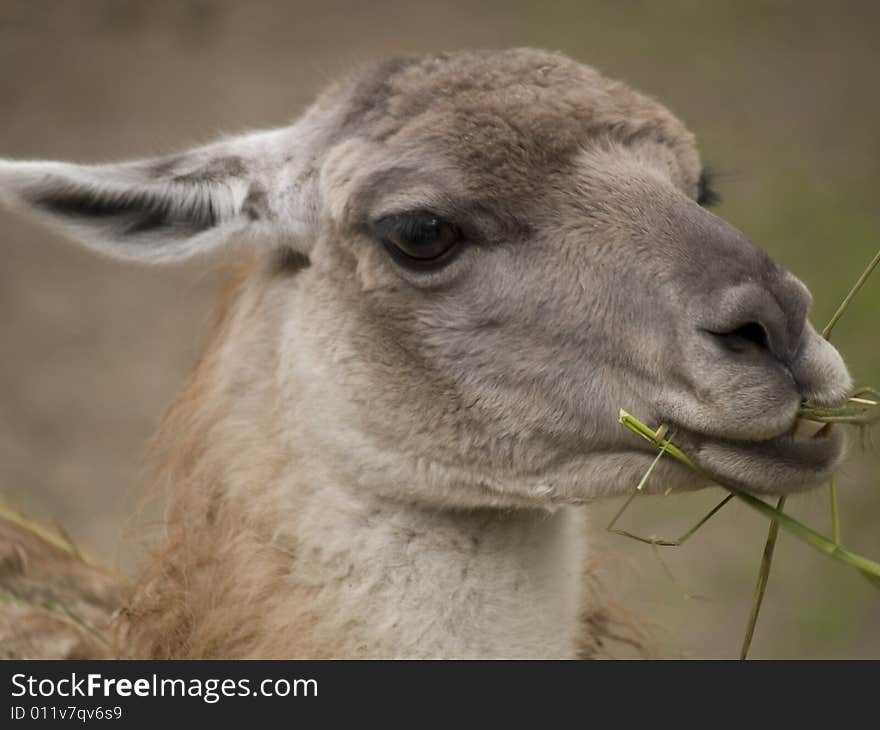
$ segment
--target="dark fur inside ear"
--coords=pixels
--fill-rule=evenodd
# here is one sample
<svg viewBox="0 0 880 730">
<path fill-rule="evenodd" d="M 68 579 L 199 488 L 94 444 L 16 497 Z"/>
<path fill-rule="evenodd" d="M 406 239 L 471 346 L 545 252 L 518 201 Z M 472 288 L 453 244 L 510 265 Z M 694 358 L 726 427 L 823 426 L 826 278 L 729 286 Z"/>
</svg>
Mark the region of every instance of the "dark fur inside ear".
<svg viewBox="0 0 880 730">
<path fill-rule="evenodd" d="M 175 233 L 188 236 L 195 235 L 218 224 L 218 217 L 209 195 L 194 197 L 187 202 L 173 204 L 158 194 L 145 191 L 119 193 L 103 191 L 98 189 L 62 186 L 55 189 L 42 190 L 27 196 L 29 202 L 37 208 L 63 218 L 101 223 L 114 227 L 122 235 L 144 234 L 165 229 L 172 229 Z"/>
<path fill-rule="evenodd" d="M 234 240 L 253 243 L 284 238 L 304 251 L 310 245 L 317 221 L 317 183 L 311 167 L 312 153 L 307 146 L 315 143 L 317 133 L 309 126 L 302 132 L 294 126 L 248 134 L 166 157 L 96 164 L 82 164 L 44 160 L 0 160 L 0 204 L 25 211 L 99 253 L 129 260 L 157 264 L 190 258 L 213 250 Z"/>
</svg>

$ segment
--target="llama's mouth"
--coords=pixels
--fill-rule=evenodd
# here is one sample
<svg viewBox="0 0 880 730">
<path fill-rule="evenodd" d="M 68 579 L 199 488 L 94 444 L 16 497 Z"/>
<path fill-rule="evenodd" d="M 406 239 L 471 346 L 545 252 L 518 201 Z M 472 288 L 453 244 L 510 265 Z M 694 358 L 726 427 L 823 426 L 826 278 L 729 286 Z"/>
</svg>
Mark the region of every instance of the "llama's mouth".
<svg viewBox="0 0 880 730">
<path fill-rule="evenodd" d="M 748 441 L 704 435 L 679 428 L 674 439 L 701 468 L 721 482 L 755 493 L 780 494 L 805 490 L 818 485 L 830 477 L 840 462 L 845 450 L 845 439 L 842 429 L 829 425 L 821 426 L 797 419 L 786 432 L 765 440 Z"/>
</svg>

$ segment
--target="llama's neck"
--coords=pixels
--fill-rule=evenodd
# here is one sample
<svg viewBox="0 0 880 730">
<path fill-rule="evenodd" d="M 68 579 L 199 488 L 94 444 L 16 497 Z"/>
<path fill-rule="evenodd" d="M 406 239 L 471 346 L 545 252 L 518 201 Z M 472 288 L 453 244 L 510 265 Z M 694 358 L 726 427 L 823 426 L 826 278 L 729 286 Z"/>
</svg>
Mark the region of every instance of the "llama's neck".
<svg viewBox="0 0 880 730">
<path fill-rule="evenodd" d="M 364 429 L 362 415 L 352 402 L 366 399 L 363 392 L 346 393 L 348 371 L 302 333 L 307 323 L 288 320 L 291 326 L 281 342 L 296 344 L 283 350 L 280 359 L 284 377 L 282 427 L 288 450 L 296 453 L 281 492 L 290 503 L 291 579 L 305 586 L 322 586 L 305 597 L 318 617 L 313 632 L 333 637 L 332 653 L 338 656 L 502 657 L 572 656 L 575 650 L 585 562 L 582 543 L 583 511 L 565 508 L 553 511 L 534 505 L 514 509 L 486 505 L 468 495 L 478 491 L 474 478 L 453 476 L 450 466 L 433 463 L 386 438 Z M 300 300 L 295 309 L 302 312 L 308 305 Z"/>
<path fill-rule="evenodd" d="M 575 657 L 583 647 L 584 579 L 583 511 L 574 507 L 556 510 L 438 509 L 378 496 L 349 485 L 313 481 L 314 472 L 295 459 L 285 468 L 266 470 L 259 483 L 224 485 L 225 495 L 204 495 L 178 503 L 167 551 L 143 580 L 131 614 L 135 619 L 130 650 L 135 656 L 280 658 L 301 657 Z"/>
<path fill-rule="evenodd" d="M 334 460 L 338 451 L 315 452 L 300 441 L 302 453 L 286 451 L 267 433 L 249 425 L 238 439 L 222 425 L 206 431 L 214 443 L 189 445 L 199 456 L 170 487 L 175 491 L 167 549 L 144 578 L 133 606 L 132 654 L 162 657 L 570 657 L 578 653 L 584 598 L 584 515 L 581 508 L 538 509 L 444 508 L 395 499 L 358 484 L 334 481 L 327 476 L 336 471 L 316 457 Z"/>
<path fill-rule="evenodd" d="M 335 400 L 333 381 L 311 357 L 306 343 L 298 342 L 290 363 L 273 345 L 284 338 L 262 336 L 255 326 L 243 326 L 248 304 L 246 297 L 170 416 L 160 440 L 172 498 L 167 547 L 143 578 L 129 613 L 128 652 L 157 657 L 550 657 L 575 656 L 584 595 L 584 514 L 575 508 L 446 507 L 442 498 L 427 505 L 436 483 L 419 483 L 418 470 L 399 468 L 400 456 L 383 451 L 353 427 Z M 265 375 L 281 365 L 286 373 L 281 385 Z M 263 302 L 260 312 L 274 310 Z"/>
<path fill-rule="evenodd" d="M 300 502 L 300 511 L 290 541 L 296 545 L 290 552 L 291 603 L 315 616 L 311 629 L 314 639 L 326 643 L 326 653 L 338 656 L 447 657 L 564 657 L 574 655 L 581 598 L 583 559 L 577 512 L 562 509 L 555 513 L 521 510 L 506 512 L 488 509 L 468 511 L 437 510 L 359 494 L 345 486 L 323 485 Z"/>
</svg>

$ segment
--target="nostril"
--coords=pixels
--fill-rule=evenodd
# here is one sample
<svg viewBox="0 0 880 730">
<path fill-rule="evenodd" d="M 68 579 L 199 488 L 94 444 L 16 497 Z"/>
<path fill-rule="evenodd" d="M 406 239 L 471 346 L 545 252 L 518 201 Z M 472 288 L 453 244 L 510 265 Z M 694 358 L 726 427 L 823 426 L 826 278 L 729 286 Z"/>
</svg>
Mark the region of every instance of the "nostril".
<svg viewBox="0 0 880 730">
<path fill-rule="evenodd" d="M 751 321 L 744 324 L 731 331 L 722 333 L 716 333 L 728 347 L 737 351 L 743 350 L 745 346 L 751 344 L 763 350 L 769 350 L 769 341 L 766 328 L 760 323 Z"/>
<path fill-rule="evenodd" d="M 770 355 L 787 367 L 794 361 L 802 344 L 802 336 L 806 321 L 806 310 L 802 304 L 807 300 L 803 298 L 785 297 L 780 294 L 780 286 L 761 286 L 753 281 L 722 290 L 714 295 L 702 314 L 705 329 L 713 333 L 718 345 L 736 353 Z M 803 287 L 796 287 L 796 293 L 802 293 Z"/>
</svg>

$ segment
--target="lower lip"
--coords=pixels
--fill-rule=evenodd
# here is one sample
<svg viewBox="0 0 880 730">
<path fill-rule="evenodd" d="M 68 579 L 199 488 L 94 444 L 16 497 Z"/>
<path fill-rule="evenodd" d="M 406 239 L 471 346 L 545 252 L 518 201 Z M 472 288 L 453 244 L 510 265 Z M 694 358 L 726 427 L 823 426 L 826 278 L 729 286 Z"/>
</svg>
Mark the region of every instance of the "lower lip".
<svg viewBox="0 0 880 730">
<path fill-rule="evenodd" d="M 751 442 L 705 438 L 697 434 L 688 434 L 686 438 L 694 441 L 694 451 L 691 455 L 702 468 L 722 481 L 756 492 L 777 493 L 815 485 L 829 478 L 843 451 L 844 437 L 841 429 L 823 428 L 810 435 L 798 435 L 796 426 L 788 433 L 765 441 Z"/>
</svg>

